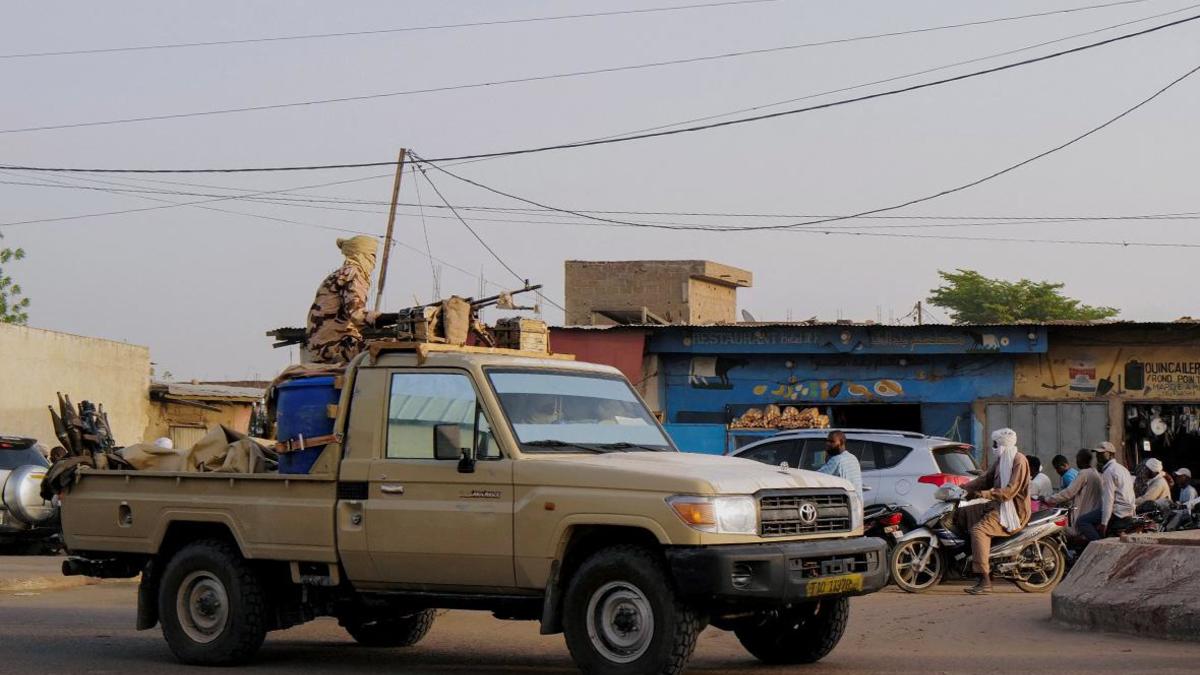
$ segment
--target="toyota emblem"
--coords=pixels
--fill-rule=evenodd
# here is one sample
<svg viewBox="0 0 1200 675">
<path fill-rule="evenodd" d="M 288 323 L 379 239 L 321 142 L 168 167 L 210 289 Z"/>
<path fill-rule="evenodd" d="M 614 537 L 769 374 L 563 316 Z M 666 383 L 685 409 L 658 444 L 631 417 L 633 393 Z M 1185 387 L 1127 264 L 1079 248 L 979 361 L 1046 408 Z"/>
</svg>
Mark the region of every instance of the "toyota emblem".
<svg viewBox="0 0 1200 675">
<path fill-rule="evenodd" d="M 818 511 L 816 505 L 812 502 L 804 502 L 799 505 L 798 513 L 800 522 L 805 525 L 812 525 L 817 521 L 818 515 Z"/>
</svg>

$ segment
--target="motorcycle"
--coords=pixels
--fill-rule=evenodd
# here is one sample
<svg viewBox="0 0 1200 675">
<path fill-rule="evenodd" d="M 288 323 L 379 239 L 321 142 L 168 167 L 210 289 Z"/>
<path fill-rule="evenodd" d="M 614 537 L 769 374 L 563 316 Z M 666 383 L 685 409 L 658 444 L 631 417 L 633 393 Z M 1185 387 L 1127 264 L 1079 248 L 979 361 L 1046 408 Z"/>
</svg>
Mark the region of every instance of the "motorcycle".
<svg viewBox="0 0 1200 675">
<path fill-rule="evenodd" d="M 865 507 L 863 516 L 864 530 L 864 536 L 881 538 L 885 541 L 889 553 L 904 534 L 902 523 L 905 513 L 903 505 L 889 504 L 876 504 Z"/>
<path fill-rule="evenodd" d="M 965 490 L 955 485 L 947 485 L 938 489 L 934 497 L 938 500 L 922 518 L 923 525 L 905 534 L 898 542 L 890 557 L 891 577 L 898 587 L 910 593 L 928 592 L 949 576 L 964 578 L 971 575 L 972 561 L 971 547 L 967 533 L 960 531 L 955 523 L 955 516 L 960 506 L 980 502 L 974 499 L 967 503 Z M 1034 513 L 1025 527 L 1011 536 L 993 538 L 989 557 L 992 577 L 1013 581 L 1023 592 L 1042 593 L 1050 590 L 1064 577 L 1066 566 L 1066 542 L 1067 510 L 1052 508 Z"/>
</svg>

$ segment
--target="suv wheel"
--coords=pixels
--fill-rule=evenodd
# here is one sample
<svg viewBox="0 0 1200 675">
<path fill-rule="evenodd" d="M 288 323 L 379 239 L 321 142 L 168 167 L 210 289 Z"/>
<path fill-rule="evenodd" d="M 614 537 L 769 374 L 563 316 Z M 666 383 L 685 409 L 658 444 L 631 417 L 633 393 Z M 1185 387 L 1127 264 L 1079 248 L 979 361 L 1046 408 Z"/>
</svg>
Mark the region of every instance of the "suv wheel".
<svg viewBox="0 0 1200 675">
<path fill-rule="evenodd" d="M 735 629 L 735 635 L 744 647 L 755 657 L 767 664 L 793 664 L 814 663 L 830 653 L 842 638 L 849 615 L 849 599 L 844 597 L 806 603 L 786 609 L 764 612 Z"/>
<path fill-rule="evenodd" d="M 618 546 L 597 552 L 582 564 L 571 579 L 564 600 L 563 625 L 567 645 L 576 664 L 584 673 L 614 675 L 654 674 L 673 675 L 681 672 L 692 654 L 701 624 L 696 612 L 684 604 L 675 594 L 660 558 L 644 548 L 633 546 Z"/>
<path fill-rule="evenodd" d="M 224 541 L 208 540 L 190 544 L 179 550 L 165 567 L 161 583 L 158 603 L 164 637 L 175 656 L 184 663 L 198 665 L 231 665 L 246 661 L 259 649 L 266 635 L 266 599 L 260 579 L 232 545 Z"/>
</svg>

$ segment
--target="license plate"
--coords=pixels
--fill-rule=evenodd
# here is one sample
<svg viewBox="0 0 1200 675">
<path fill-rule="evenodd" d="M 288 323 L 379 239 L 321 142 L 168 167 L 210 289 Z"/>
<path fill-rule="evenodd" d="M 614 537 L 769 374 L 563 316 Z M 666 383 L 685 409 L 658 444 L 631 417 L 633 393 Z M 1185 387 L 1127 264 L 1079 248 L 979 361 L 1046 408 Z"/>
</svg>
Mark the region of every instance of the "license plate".
<svg viewBox="0 0 1200 675">
<path fill-rule="evenodd" d="M 807 584 L 806 593 L 807 597 L 842 594 L 851 592 L 862 591 L 863 587 L 863 579 L 861 574 L 856 573 L 811 581 Z"/>
</svg>

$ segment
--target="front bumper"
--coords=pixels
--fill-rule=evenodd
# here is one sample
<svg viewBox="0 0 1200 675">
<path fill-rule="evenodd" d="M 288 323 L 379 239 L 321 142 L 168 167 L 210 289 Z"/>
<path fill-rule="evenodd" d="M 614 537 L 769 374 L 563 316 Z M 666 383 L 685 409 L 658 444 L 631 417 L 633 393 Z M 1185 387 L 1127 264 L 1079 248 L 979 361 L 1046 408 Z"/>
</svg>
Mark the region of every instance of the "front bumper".
<svg viewBox="0 0 1200 675">
<path fill-rule="evenodd" d="M 821 597 L 840 597 L 869 594 L 883 588 L 888 582 L 885 542 L 879 538 L 860 537 L 848 539 L 803 541 L 759 544 L 669 548 L 666 554 L 678 591 L 693 601 L 708 601 L 717 604 L 746 604 L 777 605 Z"/>
</svg>

